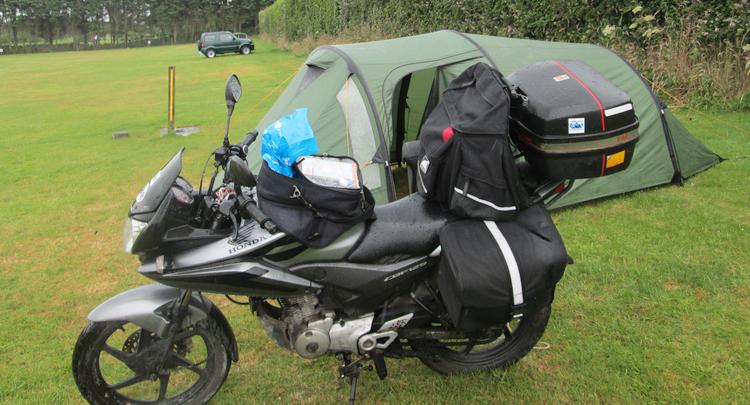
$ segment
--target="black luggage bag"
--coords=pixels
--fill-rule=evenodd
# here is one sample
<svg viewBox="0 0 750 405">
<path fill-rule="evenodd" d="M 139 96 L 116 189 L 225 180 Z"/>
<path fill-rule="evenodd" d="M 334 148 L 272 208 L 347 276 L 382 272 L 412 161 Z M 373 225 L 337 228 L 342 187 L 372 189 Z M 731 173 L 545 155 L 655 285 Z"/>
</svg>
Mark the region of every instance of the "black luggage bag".
<svg viewBox="0 0 750 405">
<path fill-rule="evenodd" d="M 580 61 L 546 61 L 523 68 L 508 76 L 508 80 L 528 99 L 523 103 L 515 103 L 511 109 L 511 135 L 526 159 L 542 177 L 553 180 L 599 177 L 616 173 L 627 168 L 632 160 L 635 145 L 639 137 L 638 129 L 639 123 L 630 97 L 607 80 L 592 67 Z"/>
<path fill-rule="evenodd" d="M 417 167 L 417 190 L 426 198 L 435 199 L 454 214 L 462 217 L 499 220 L 512 218 L 516 211 L 524 207 L 528 198 L 518 178 L 508 135 L 508 119 L 510 100 L 509 89 L 500 73 L 482 62 L 468 68 L 452 81 L 442 95 L 441 101 L 430 114 L 422 127 L 419 137 L 420 151 Z"/>
<path fill-rule="evenodd" d="M 257 194 L 259 208 L 279 226 L 279 228 L 308 247 L 316 248 L 328 245 L 355 224 L 365 221 L 373 216 L 374 199 L 370 191 L 362 183 L 361 172 L 357 172 L 359 188 L 355 189 L 322 186 L 309 180 L 297 172 L 297 177 L 291 178 L 275 172 L 264 161 L 257 180 Z M 343 157 L 339 159 L 347 159 L 356 163 L 352 158 Z"/>
<path fill-rule="evenodd" d="M 560 279 L 568 262 L 568 256 L 561 238 L 547 210 L 538 204 L 517 213 L 515 220 L 501 222 L 468 220 L 460 220 L 446 225 L 440 232 L 442 255 L 437 276 L 440 293 L 449 315 L 456 328 L 464 330 L 479 329 L 502 324 L 536 310 L 540 306 L 551 302 L 556 284 Z"/>
</svg>

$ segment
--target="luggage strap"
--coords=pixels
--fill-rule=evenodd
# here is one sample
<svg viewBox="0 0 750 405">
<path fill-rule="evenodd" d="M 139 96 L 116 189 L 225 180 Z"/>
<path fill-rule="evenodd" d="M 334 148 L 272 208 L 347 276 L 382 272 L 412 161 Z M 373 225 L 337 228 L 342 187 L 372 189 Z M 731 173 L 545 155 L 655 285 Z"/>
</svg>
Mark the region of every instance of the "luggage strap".
<svg viewBox="0 0 750 405">
<path fill-rule="evenodd" d="M 484 223 L 495 240 L 506 262 L 510 278 L 513 297 L 513 305 L 511 309 L 511 314 L 513 318 L 521 318 L 523 315 L 524 300 L 523 295 L 522 283 L 518 266 L 510 246 L 497 225 L 494 221 L 484 221 Z"/>
</svg>

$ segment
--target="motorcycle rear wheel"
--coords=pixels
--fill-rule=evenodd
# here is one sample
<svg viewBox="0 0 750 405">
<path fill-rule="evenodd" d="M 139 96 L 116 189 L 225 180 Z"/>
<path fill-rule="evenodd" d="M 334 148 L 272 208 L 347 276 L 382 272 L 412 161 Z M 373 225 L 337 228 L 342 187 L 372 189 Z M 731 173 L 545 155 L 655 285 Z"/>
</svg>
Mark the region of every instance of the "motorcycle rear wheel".
<svg viewBox="0 0 750 405">
<path fill-rule="evenodd" d="M 531 314 L 527 314 L 522 320 L 513 321 L 505 325 L 505 331 L 498 339 L 487 344 L 472 346 L 452 346 L 432 347 L 422 350 L 426 353 L 420 357 L 420 361 L 432 370 L 444 375 L 452 375 L 510 367 L 526 355 L 537 343 L 543 334 L 551 313 L 551 305 L 546 305 Z M 417 346 L 416 351 L 422 351 Z"/>
<path fill-rule="evenodd" d="M 223 342 L 229 341 L 223 335 L 222 330 L 213 319 L 207 318 L 176 334 L 181 338 L 171 347 L 169 364 L 158 375 L 146 376 L 137 374 L 119 358 L 137 353 L 142 342 L 154 341 L 160 339 L 133 324 L 119 321 L 107 322 L 90 322 L 80 335 L 73 354 L 73 372 L 76 383 L 84 398 L 93 404 L 205 404 L 222 386 L 231 365 L 229 352 Z M 149 334 L 146 339 L 140 339 L 143 333 Z"/>
</svg>

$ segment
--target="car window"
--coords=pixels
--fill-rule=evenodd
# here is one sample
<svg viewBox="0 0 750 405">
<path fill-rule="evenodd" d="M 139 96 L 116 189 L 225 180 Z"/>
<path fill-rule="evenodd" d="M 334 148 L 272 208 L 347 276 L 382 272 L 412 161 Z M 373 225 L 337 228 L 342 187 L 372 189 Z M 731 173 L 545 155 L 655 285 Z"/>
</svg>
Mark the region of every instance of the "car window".
<svg viewBox="0 0 750 405">
<path fill-rule="evenodd" d="M 211 43 L 216 42 L 217 38 L 217 35 L 213 34 L 209 34 L 211 35 L 206 35 L 206 42 L 210 42 Z"/>
<path fill-rule="evenodd" d="M 234 40 L 234 37 L 230 34 L 221 34 L 220 37 L 220 41 L 223 42 L 229 42 Z"/>
</svg>

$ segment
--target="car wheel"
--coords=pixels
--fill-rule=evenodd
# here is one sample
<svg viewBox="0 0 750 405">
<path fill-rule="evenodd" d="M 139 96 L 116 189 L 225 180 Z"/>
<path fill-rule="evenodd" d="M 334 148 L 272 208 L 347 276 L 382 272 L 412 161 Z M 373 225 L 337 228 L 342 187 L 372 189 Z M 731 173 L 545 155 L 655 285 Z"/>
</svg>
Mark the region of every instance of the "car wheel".
<svg viewBox="0 0 750 405">
<path fill-rule="evenodd" d="M 240 53 L 244 55 L 246 55 L 250 54 L 251 51 L 249 46 L 245 45 L 240 48 Z"/>
<path fill-rule="evenodd" d="M 206 51 L 206 56 L 209 58 L 213 58 L 217 55 L 216 54 L 215 50 L 211 49 L 210 49 Z"/>
</svg>

